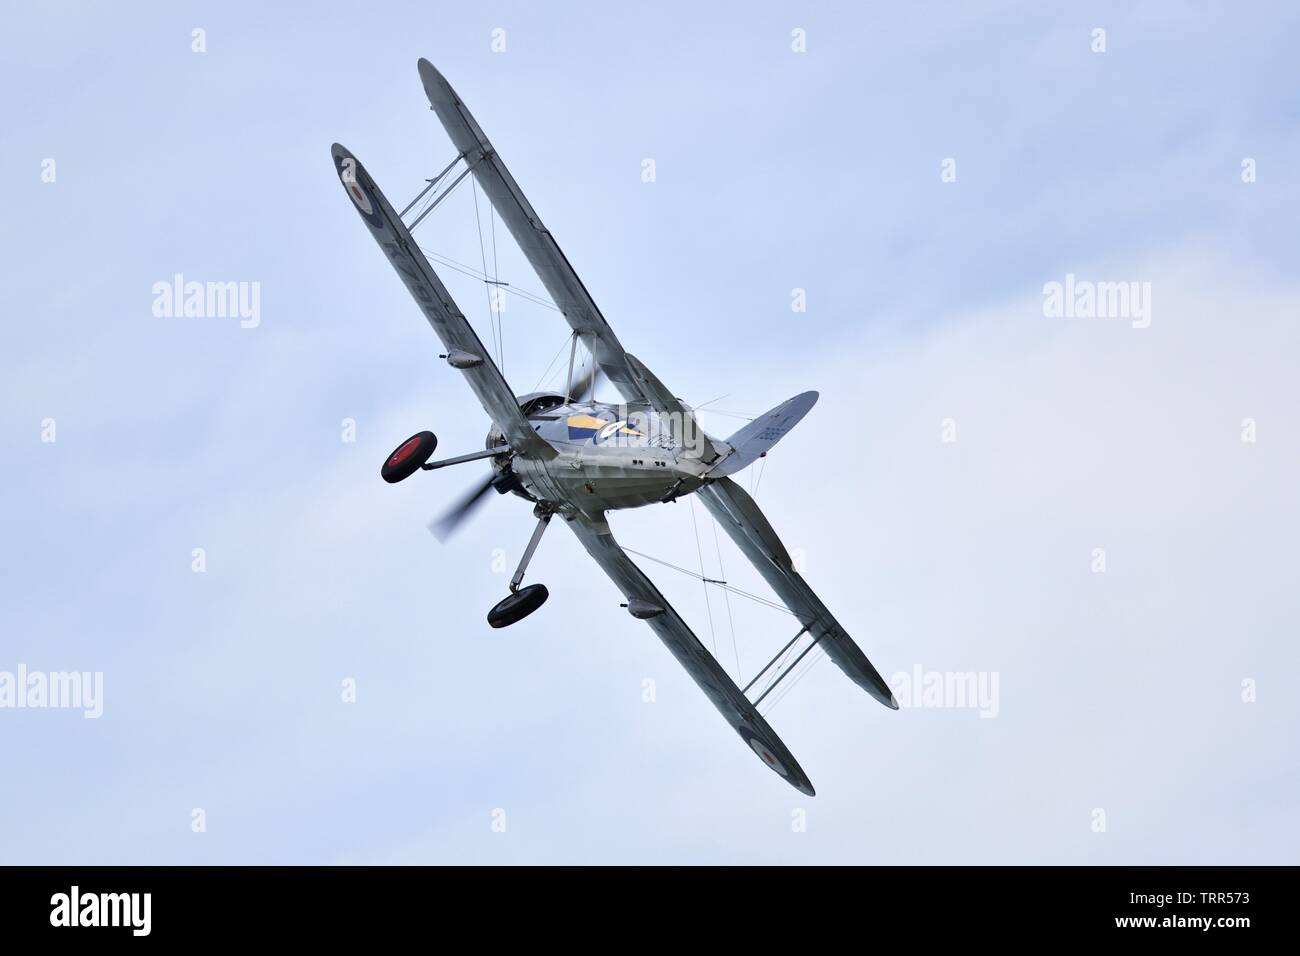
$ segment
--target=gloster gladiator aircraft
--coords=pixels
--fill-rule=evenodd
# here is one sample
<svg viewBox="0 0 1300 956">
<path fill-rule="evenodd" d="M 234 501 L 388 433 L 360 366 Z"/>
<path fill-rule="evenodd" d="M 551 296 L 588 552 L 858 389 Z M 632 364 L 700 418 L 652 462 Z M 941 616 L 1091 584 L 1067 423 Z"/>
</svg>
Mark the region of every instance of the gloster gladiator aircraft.
<svg viewBox="0 0 1300 956">
<path fill-rule="evenodd" d="M 425 430 L 403 442 L 382 465 L 382 478 L 395 483 L 418 472 L 476 460 L 489 461 L 491 474 L 434 529 L 448 533 L 488 491 L 510 492 L 532 502 L 537 523 L 505 598 L 487 614 L 491 627 L 505 627 L 536 611 L 549 596 L 543 584 L 520 585 L 548 522 L 558 515 L 622 593 L 630 615 L 645 621 L 761 761 L 804 794 L 814 794 L 811 781 L 756 707 L 813 647 L 820 646 L 847 676 L 883 705 L 899 707 L 885 681 L 796 569 L 786 548 L 751 496 L 730 477 L 767 454 L 814 405 L 819 395 L 809 390 L 786 401 L 721 441 L 698 427 L 694 412 L 622 345 L 496 151 L 453 88 L 426 59 L 417 64 L 424 91 L 458 154 L 399 215 L 352 152 L 335 143 L 331 154 L 345 192 L 443 344 L 445 362 L 460 373 L 492 421 L 485 450 L 429 463 L 438 441 Z M 667 503 L 691 493 L 697 496 L 803 627 L 742 690 L 614 538 L 605 517 L 608 511 Z M 573 331 L 566 390 L 516 395 L 410 233 L 464 177 L 471 173 Z M 597 373 L 607 378 L 625 399 L 618 404 L 593 401 L 588 395 Z M 574 353 L 579 342 L 592 355 L 592 372 L 581 381 L 573 381 Z M 747 695 L 766 673 L 768 682 L 753 702 Z M 795 645 L 802 637 L 806 646 L 795 656 Z M 405 220 L 422 200 L 425 206 Z"/>
</svg>

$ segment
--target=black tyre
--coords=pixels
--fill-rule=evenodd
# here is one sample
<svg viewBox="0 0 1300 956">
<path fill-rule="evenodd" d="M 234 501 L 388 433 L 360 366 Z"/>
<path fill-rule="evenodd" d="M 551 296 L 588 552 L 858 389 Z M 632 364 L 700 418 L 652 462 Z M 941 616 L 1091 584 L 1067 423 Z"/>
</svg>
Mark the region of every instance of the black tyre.
<svg viewBox="0 0 1300 956">
<path fill-rule="evenodd" d="M 414 435 L 399 446 L 386 460 L 381 469 L 381 475 L 386 482 L 391 483 L 399 482 L 419 470 L 424 465 L 437 447 L 437 437 L 429 431 L 423 431 Z"/>
<path fill-rule="evenodd" d="M 490 610 L 487 616 L 488 623 L 494 628 L 501 628 L 517 622 L 537 610 L 550 597 L 547 588 L 541 584 L 534 584 L 523 588 L 509 595 Z"/>
</svg>

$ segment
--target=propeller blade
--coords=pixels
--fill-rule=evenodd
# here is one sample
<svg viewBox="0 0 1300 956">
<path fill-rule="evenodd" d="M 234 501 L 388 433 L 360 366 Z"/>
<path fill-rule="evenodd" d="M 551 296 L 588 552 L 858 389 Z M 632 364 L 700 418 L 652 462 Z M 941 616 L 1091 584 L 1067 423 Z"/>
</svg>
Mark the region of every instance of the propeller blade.
<svg viewBox="0 0 1300 956">
<path fill-rule="evenodd" d="M 495 474 L 489 474 L 487 478 L 480 484 L 471 488 L 464 496 L 438 518 L 429 524 L 429 530 L 441 542 L 445 542 L 452 537 L 463 523 L 471 516 L 487 493 L 493 490 L 493 482 L 496 478 Z"/>
<path fill-rule="evenodd" d="M 595 386 L 600 379 L 604 378 L 604 374 L 600 367 L 593 364 L 591 368 L 580 378 L 574 381 L 571 396 L 573 400 L 580 402 L 593 399 Z"/>
</svg>

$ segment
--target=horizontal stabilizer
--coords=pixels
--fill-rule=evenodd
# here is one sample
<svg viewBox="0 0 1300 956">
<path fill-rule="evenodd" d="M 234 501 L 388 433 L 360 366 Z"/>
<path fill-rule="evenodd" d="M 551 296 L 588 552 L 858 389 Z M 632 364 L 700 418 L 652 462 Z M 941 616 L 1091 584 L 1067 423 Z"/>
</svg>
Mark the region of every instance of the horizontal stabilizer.
<svg viewBox="0 0 1300 956">
<path fill-rule="evenodd" d="M 725 443 L 734 450 L 709 472 L 709 477 L 721 477 L 733 474 L 743 469 L 764 455 L 774 446 L 808 413 L 818 400 L 818 391 L 809 391 L 797 395 L 757 418 L 728 438 Z"/>
</svg>

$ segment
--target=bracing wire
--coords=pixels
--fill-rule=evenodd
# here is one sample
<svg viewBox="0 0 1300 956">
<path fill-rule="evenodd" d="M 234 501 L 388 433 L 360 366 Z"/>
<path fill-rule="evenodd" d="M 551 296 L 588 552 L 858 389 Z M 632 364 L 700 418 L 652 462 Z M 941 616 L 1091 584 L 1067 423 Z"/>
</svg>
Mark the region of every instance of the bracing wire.
<svg viewBox="0 0 1300 956">
<path fill-rule="evenodd" d="M 778 681 L 782 680 L 782 672 L 785 665 L 795 651 L 795 644 L 791 643 L 782 653 L 777 660 L 773 662 L 769 671 L 765 672 L 765 679 L 763 685 L 759 688 L 758 699 L 764 696 Z"/>
<path fill-rule="evenodd" d="M 415 215 L 412 217 L 412 221 L 417 223 L 433 203 L 437 202 L 441 202 L 455 193 L 462 184 L 465 177 L 458 177 L 446 191 L 439 195 L 435 193 L 431 193 L 421 204 Z"/>
<path fill-rule="evenodd" d="M 700 574 L 706 602 L 706 608 L 708 615 L 714 657 L 717 658 L 716 633 L 711 608 L 709 593 L 708 582 L 705 578 L 705 570 L 698 528 L 694 498 L 689 498 L 689 502 L 694 529 L 700 565 Z"/>
<path fill-rule="evenodd" d="M 731 593 L 795 617 L 794 612 L 783 605 L 735 587 L 725 582 L 706 578 L 702 575 L 666 561 L 635 550 L 624 545 L 623 550 L 629 553 L 703 581 L 707 584 L 713 584 Z"/>
<path fill-rule="evenodd" d="M 511 294 L 518 297 L 556 312 L 563 312 L 548 297 L 510 283 L 499 282 L 499 265 L 495 234 L 495 214 L 490 221 L 490 228 L 493 251 L 493 271 L 491 275 L 467 264 L 443 255 L 423 246 L 418 246 L 426 256 L 452 269 L 476 280 L 509 287 Z M 416 212 L 417 217 L 431 204 L 440 198 L 435 194 L 423 199 Z M 463 179 L 459 179 L 441 197 L 448 198 L 463 185 Z"/>
<path fill-rule="evenodd" d="M 496 211 L 495 207 L 491 207 L 489 214 L 493 263 L 492 281 L 497 290 L 496 305 L 501 306 L 503 301 L 501 291 L 502 287 L 499 283 L 499 271 L 495 230 Z M 501 334 L 502 370 L 504 375 L 504 335 L 502 315 L 500 309 L 497 314 L 498 328 Z"/>
<path fill-rule="evenodd" d="M 494 345 L 497 351 L 497 361 L 498 369 L 504 374 L 502 346 L 498 332 L 499 319 L 493 306 L 491 283 L 489 279 L 485 278 L 484 283 L 485 292 L 488 304 L 489 319 Z M 477 187 L 475 182 L 472 189 L 483 273 L 485 277 L 489 274 L 487 269 L 486 254 L 483 238 L 477 193 Z"/>
<path fill-rule="evenodd" d="M 435 252 L 425 247 L 420 246 L 421 251 L 427 256 L 457 272 L 480 281 L 492 282 L 492 278 L 473 267 Z M 562 310 L 540 295 L 523 289 L 512 284 L 500 283 L 509 287 L 513 295 L 562 314 Z"/>
<path fill-rule="evenodd" d="M 748 421 L 752 421 L 759 416 L 746 414 L 742 412 L 709 408 L 706 409 L 708 413 L 730 417 Z M 698 411 L 705 407 L 699 406 L 694 410 Z"/>
<path fill-rule="evenodd" d="M 827 656 L 819 645 L 813 653 L 809 662 L 804 665 L 799 672 L 791 677 L 784 688 L 778 692 L 777 696 L 766 709 L 765 714 L 770 714 L 779 704 L 808 673 Z"/>
<path fill-rule="evenodd" d="M 723 593 L 731 635 L 736 665 L 736 671 L 738 679 L 742 672 L 738 652 L 738 645 L 729 594 L 724 588 Z M 723 580 L 727 578 L 722 558 L 716 520 L 713 520 L 713 532 L 720 576 Z"/>
<path fill-rule="evenodd" d="M 812 650 L 807 661 L 800 666 L 798 672 L 785 678 L 780 677 L 782 669 L 796 649 L 791 644 L 774 663 L 760 689 L 760 696 L 775 685 L 778 680 L 784 680 L 785 684 L 764 710 L 764 714 L 770 713 L 789 693 L 798 682 L 827 655 L 819 645 Z M 709 583 L 719 587 L 727 594 L 733 594 L 797 617 L 789 608 L 730 585 L 724 581 L 709 579 L 702 573 L 698 573 L 625 546 L 624 551 L 702 581 L 707 589 Z M 733 643 L 737 656 L 737 674 L 741 674 L 738 657 L 738 644 Z M 716 658 L 716 639 L 715 635 L 714 652 Z M 721 557 L 719 552 L 719 564 L 721 569 Z"/>
<path fill-rule="evenodd" d="M 570 336 L 566 335 L 559 349 L 545 370 L 539 378 L 533 390 L 534 392 L 540 390 L 542 383 L 546 381 L 552 370 L 563 353 L 564 349 L 570 343 Z"/>
</svg>

